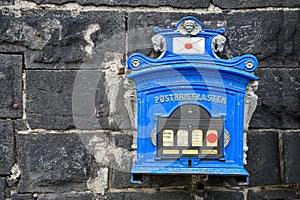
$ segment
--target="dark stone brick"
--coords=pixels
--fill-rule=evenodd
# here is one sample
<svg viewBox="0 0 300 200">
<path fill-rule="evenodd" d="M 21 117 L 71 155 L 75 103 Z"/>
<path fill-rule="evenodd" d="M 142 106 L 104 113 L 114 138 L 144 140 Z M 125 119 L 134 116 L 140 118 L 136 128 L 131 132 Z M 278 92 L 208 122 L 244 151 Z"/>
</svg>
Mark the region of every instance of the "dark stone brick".
<svg viewBox="0 0 300 200">
<path fill-rule="evenodd" d="M 29 124 L 32 129 L 40 128 L 49 129 L 70 129 L 75 127 L 85 129 L 108 128 L 108 119 L 109 107 L 106 99 L 103 73 L 100 71 L 80 71 L 80 76 L 76 76 L 76 71 L 28 71 L 26 76 L 27 82 L 27 119 Z M 95 112 L 96 106 L 101 117 L 97 120 Z M 97 97 L 94 97 L 95 93 L 98 93 Z M 103 107 L 99 107 L 100 103 Z"/>
<path fill-rule="evenodd" d="M 133 157 L 134 156 L 132 152 L 128 152 L 128 150 L 126 149 L 120 149 L 120 147 L 116 147 L 114 151 L 112 150 L 110 151 L 114 154 L 115 158 L 114 162 L 112 162 L 111 168 L 111 179 L 110 183 L 111 187 L 116 188 L 120 188 L 141 187 L 151 187 L 151 177 L 142 176 L 142 184 L 138 185 L 130 183 L 131 174 L 130 172 L 132 167 Z M 117 158 L 115 157 L 119 157 L 118 161 Z M 121 156 L 119 155 L 121 152 Z M 123 159 L 120 161 L 119 159 Z M 112 152 L 117 152 L 115 153 Z"/>
<path fill-rule="evenodd" d="M 192 176 L 190 175 L 143 175 L 142 178 L 142 184 L 138 185 L 134 184 L 131 184 L 130 181 L 131 175 L 129 170 L 131 169 L 131 163 L 129 163 L 128 171 L 126 171 L 114 168 L 112 170 L 112 174 L 111 187 L 116 188 L 120 188 L 141 187 L 153 187 L 157 188 L 162 187 L 191 187 L 192 185 Z"/>
<path fill-rule="evenodd" d="M 114 142 L 115 146 L 124 148 L 128 150 L 129 152 L 131 149 L 131 148 L 133 140 L 133 136 L 125 133 L 118 133 L 116 134 L 112 134 L 112 141 Z"/>
<path fill-rule="evenodd" d="M 87 151 L 81 140 L 81 137 L 87 137 L 84 135 L 69 133 L 70 134 L 59 133 L 41 134 L 17 134 L 17 143 L 19 162 L 21 173 L 21 178 L 17 188 L 18 192 L 22 193 L 27 192 L 56 192 L 79 191 L 85 191 L 87 188 L 87 181 L 91 172 L 91 164 L 93 161 L 91 156 Z"/>
<path fill-rule="evenodd" d="M 285 183 L 289 184 L 294 183 L 300 184 L 300 173 L 299 169 L 300 163 L 299 155 L 300 151 L 300 145 L 299 147 L 300 141 L 300 132 L 285 132 L 283 137 L 284 151 L 283 160 L 284 158 L 284 170 L 285 174 L 284 179 L 285 179 Z"/>
<path fill-rule="evenodd" d="M 131 167 L 131 164 L 130 167 L 126 168 L 129 170 L 125 171 L 114 168 L 112 170 L 112 174 L 111 187 L 116 188 L 125 188 L 140 187 L 144 188 L 148 187 L 152 187 L 152 177 L 150 176 L 143 176 L 142 179 L 142 183 L 138 185 L 136 184 L 132 184 L 130 181 L 131 175 L 130 171 Z M 131 162 L 130 160 L 129 162 Z"/>
<path fill-rule="evenodd" d="M 258 69 L 257 74 L 259 78 L 259 85 L 257 93 L 259 98 L 257 108 L 251 120 L 250 127 L 255 128 L 300 128 L 300 124 L 299 120 L 300 116 L 300 100 L 299 102 L 300 94 L 300 69 Z"/>
<path fill-rule="evenodd" d="M 64 71 L 60 72 L 52 71 L 27 71 L 26 79 L 27 101 L 26 106 L 28 123 L 32 129 L 42 128 L 47 129 L 66 129 L 74 127 L 74 124 L 72 114 L 72 90 L 74 82 L 76 75 L 76 71 Z"/>
<path fill-rule="evenodd" d="M 0 6 L 11 5 L 14 3 L 14 0 L 1 0 L 0 2 Z"/>
<path fill-rule="evenodd" d="M 31 195 L 33 194 L 22 194 L 14 193 L 12 196 L 12 200 L 35 200 L 35 198 Z"/>
<path fill-rule="evenodd" d="M 27 124 L 26 126 L 27 121 L 23 119 L 17 119 L 16 121 L 16 125 L 15 129 L 19 131 L 26 130 L 27 130 Z"/>
<path fill-rule="evenodd" d="M 121 0 L 123 1 L 115 0 L 114 1 L 108 0 L 56 0 L 30 0 L 28 1 L 34 2 L 38 4 L 51 3 L 55 4 L 74 3 L 74 2 L 78 3 L 82 5 L 92 5 L 97 6 L 101 5 L 110 6 L 132 6 L 130 7 L 143 6 L 155 7 L 164 6 L 169 6 L 177 8 L 205 8 L 209 7 L 211 1 L 207 0 L 193 0 L 179 1 L 157 0 Z"/>
<path fill-rule="evenodd" d="M 63 71 L 29 70 L 26 77 L 27 97 L 26 109 L 27 111 L 27 118 L 29 125 L 32 129 L 40 128 L 47 129 L 71 129 L 75 127 L 78 129 L 109 129 L 113 130 L 130 129 L 131 125 L 129 117 L 123 101 L 124 92 L 122 79 L 115 80 L 100 70 L 86 70 L 72 71 L 74 70 Z"/>
<path fill-rule="evenodd" d="M 119 193 L 113 192 L 108 192 L 106 196 L 107 199 L 110 200 L 115 200 L 132 199 L 136 199 L 151 200 L 155 199 L 156 200 L 162 200 L 166 199 L 179 200 L 184 200 L 192 198 L 190 192 L 184 191 L 180 191 L 164 192 L 160 192 L 158 191 L 154 193 L 140 192 L 117 192 Z"/>
<path fill-rule="evenodd" d="M 135 185 L 130 183 L 130 179 L 131 175 L 130 172 L 126 172 L 120 171 L 116 169 L 113 169 L 111 170 L 112 172 L 111 187 L 116 188 L 129 188 L 134 186 Z"/>
<path fill-rule="evenodd" d="M 239 200 L 244 199 L 244 194 L 240 191 L 218 191 L 209 190 L 205 191 L 197 192 L 194 193 L 195 197 L 195 199 L 201 199 L 201 197 L 206 200 L 221 200 L 226 199 L 235 200 Z"/>
<path fill-rule="evenodd" d="M 68 194 L 42 194 L 38 195 L 38 196 L 37 200 L 76 200 L 101 200 L 105 198 L 101 197 L 98 197 L 95 195 L 91 193 L 72 193 Z"/>
<path fill-rule="evenodd" d="M 161 175 L 163 176 L 157 175 L 153 175 L 155 176 L 151 176 L 152 180 L 152 187 L 159 187 L 180 186 L 191 187 L 192 181 L 192 176 L 190 175 Z"/>
<path fill-rule="evenodd" d="M 124 199 L 136 199 L 151 200 L 155 199 L 156 200 L 163 200 L 168 199 L 177 200 L 198 199 L 213 200 L 217 200 L 230 199 L 235 200 L 244 199 L 244 196 L 242 192 L 236 191 L 215 191 L 211 190 L 211 191 L 192 192 L 184 190 L 179 191 L 177 190 L 175 191 L 158 191 L 154 193 L 138 192 L 108 192 L 106 196 L 107 199 L 119 200 Z"/>
<path fill-rule="evenodd" d="M 186 13 L 172 13 L 164 12 L 160 13 L 150 12 L 133 12 L 128 14 L 128 42 L 128 48 L 130 53 L 135 52 L 140 52 L 150 56 L 154 54 L 152 49 L 151 38 L 154 34 L 152 30 L 153 26 L 158 26 L 163 29 L 168 28 L 172 28 L 172 22 L 176 22 L 181 18 L 190 15 L 197 17 L 202 23 L 205 29 L 216 29 L 223 27 L 227 30 L 224 35 L 227 39 L 224 52 L 220 56 L 225 58 L 229 58 L 239 56 L 248 53 L 254 54 L 259 59 L 260 67 L 298 67 L 300 59 L 300 36 L 299 32 L 300 30 L 299 17 L 300 11 L 255 11 L 253 12 L 215 13 L 204 14 Z"/>
<path fill-rule="evenodd" d="M 113 59 L 122 59 L 125 52 L 125 12 L 111 11 L 93 11 L 76 13 L 69 11 L 49 11 L 37 10 L 35 11 L 23 11 L 20 17 L 17 18 L 13 16 L 0 14 L 0 50 L 9 45 L 13 45 L 20 49 L 26 46 L 25 55 L 25 68 L 44 69 L 76 69 L 81 68 L 85 69 L 90 68 L 96 69 L 108 67 L 104 64 Z"/>
<path fill-rule="evenodd" d="M 249 190 L 248 195 L 248 200 L 266 199 L 271 200 L 277 200 L 281 199 L 290 200 L 295 200 L 300 198 L 300 190 L 298 189 L 292 189 L 294 190 L 288 189 L 278 189 L 274 190 L 263 190 L 255 191 Z"/>
<path fill-rule="evenodd" d="M 253 42 L 259 42 L 259 45 L 254 45 L 250 53 L 254 53 L 259 59 L 259 67 L 281 67 L 285 68 L 289 67 L 294 68 L 299 68 L 300 54 L 300 27 L 299 23 L 296 22 L 300 20 L 300 11 L 293 12 L 287 11 L 281 12 L 271 12 L 267 14 L 269 18 L 268 21 L 270 22 L 262 22 L 262 19 L 258 18 L 257 27 L 259 28 L 253 34 L 257 39 Z M 251 46 L 251 43 L 248 44 Z M 276 18 L 276 20 L 273 19 Z M 260 35 L 263 34 L 263 36 Z"/>
<path fill-rule="evenodd" d="M 14 138 L 13 121 L 8 121 L 0 120 L 0 174 L 3 175 L 7 175 L 10 173 L 11 169 L 14 164 L 15 161 L 14 156 Z"/>
<path fill-rule="evenodd" d="M 4 200 L 5 198 L 5 179 L 4 178 L 0 178 L 0 200 Z"/>
<path fill-rule="evenodd" d="M 201 188 L 201 187 L 206 186 L 227 186 L 225 187 L 232 186 L 237 186 L 239 180 L 237 179 L 241 177 L 237 176 L 238 177 L 231 176 L 209 176 L 207 181 L 198 183 L 197 186 Z"/>
<path fill-rule="evenodd" d="M 218 7 L 225 9 L 232 8 L 250 8 L 269 7 L 295 7 L 300 6 L 300 2 L 299 1 L 289 0 L 283 0 L 285 1 L 277 0 L 264 0 L 266 1 L 253 0 L 249 1 L 245 0 L 235 1 L 231 0 L 227 1 L 217 0 L 212 0 L 212 4 L 213 4 Z"/>
<path fill-rule="evenodd" d="M 6 98 L 0 98 L 0 117 L 6 117 L 13 118 L 22 117 L 22 61 L 22 55 L 16 55 L 0 54 L 0 96 Z"/>
<path fill-rule="evenodd" d="M 110 173 L 111 181 L 109 181 L 112 187 L 119 188 L 133 187 L 134 185 L 130 183 L 130 173 L 133 158 L 133 154 L 124 148 L 115 146 L 115 142 L 111 142 L 109 134 L 106 132 L 96 132 L 98 133 L 80 134 L 81 141 L 94 156 L 97 163 L 96 166 L 93 166 L 93 173 L 91 177 L 95 178 L 95 177 L 99 176 L 98 171 L 97 173 L 98 166 L 102 167 L 111 167 Z"/>
<path fill-rule="evenodd" d="M 249 149 L 247 152 L 247 163 L 248 163 L 246 167 L 250 175 L 250 186 L 261 185 L 273 185 L 280 184 L 279 153 L 279 149 L 278 134 L 277 132 L 269 131 L 268 132 L 264 131 L 258 132 L 250 131 L 248 134 L 247 144 Z"/>
</svg>

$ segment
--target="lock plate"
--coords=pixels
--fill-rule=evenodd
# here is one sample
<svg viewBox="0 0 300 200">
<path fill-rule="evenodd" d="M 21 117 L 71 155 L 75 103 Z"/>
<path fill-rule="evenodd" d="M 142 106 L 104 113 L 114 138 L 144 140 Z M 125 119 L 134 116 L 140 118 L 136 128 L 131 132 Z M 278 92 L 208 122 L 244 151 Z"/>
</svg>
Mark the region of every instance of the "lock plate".
<svg viewBox="0 0 300 200">
<path fill-rule="evenodd" d="M 184 105 L 177 108 L 171 115 L 172 116 L 166 118 L 162 117 L 158 117 L 157 130 L 158 143 L 157 158 L 180 158 L 184 157 L 205 158 L 219 158 L 223 157 L 223 138 L 224 122 L 223 118 L 211 118 L 207 111 L 199 105 Z"/>
</svg>

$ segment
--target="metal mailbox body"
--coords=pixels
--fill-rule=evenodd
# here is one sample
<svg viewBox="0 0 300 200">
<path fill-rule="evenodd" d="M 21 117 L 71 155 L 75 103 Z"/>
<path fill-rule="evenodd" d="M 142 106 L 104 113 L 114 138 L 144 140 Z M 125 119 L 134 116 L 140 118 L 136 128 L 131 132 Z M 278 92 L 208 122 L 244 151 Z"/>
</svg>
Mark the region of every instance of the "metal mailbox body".
<svg viewBox="0 0 300 200">
<path fill-rule="evenodd" d="M 203 29 L 200 20 L 190 16 L 177 21 L 176 29 L 162 30 L 157 27 L 153 28 L 161 41 L 162 53 L 158 59 L 149 58 L 139 53 L 134 53 L 128 57 L 128 66 L 131 72 L 126 76 L 135 82 L 137 98 L 137 151 L 136 160 L 132 168 L 132 183 L 139 183 L 138 176 L 144 174 L 195 174 L 239 176 L 245 177 L 245 184 L 248 184 L 248 172 L 244 169 L 243 158 L 243 141 L 244 99 L 247 85 L 250 81 L 257 80 L 254 71 L 258 65 L 257 59 L 252 55 L 248 54 L 228 60 L 219 58 L 214 51 L 222 47 L 220 36 L 226 29 L 212 30 Z M 190 30 L 188 26 L 189 22 L 194 26 Z"/>
</svg>

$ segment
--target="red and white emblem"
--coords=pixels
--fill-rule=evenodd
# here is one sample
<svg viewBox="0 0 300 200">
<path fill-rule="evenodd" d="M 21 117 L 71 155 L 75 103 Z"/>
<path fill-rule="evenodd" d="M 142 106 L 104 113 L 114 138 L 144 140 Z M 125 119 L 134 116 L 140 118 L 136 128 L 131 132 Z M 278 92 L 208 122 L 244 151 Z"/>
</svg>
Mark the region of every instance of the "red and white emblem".
<svg viewBox="0 0 300 200">
<path fill-rule="evenodd" d="M 205 48 L 205 39 L 202 37 L 174 37 L 173 40 L 173 53 L 178 54 L 204 54 Z"/>
<path fill-rule="evenodd" d="M 209 147 L 217 147 L 218 145 L 218 135 L 216 130 L 208 130 L 206 136 L 206 146 Z"/>
</svg>

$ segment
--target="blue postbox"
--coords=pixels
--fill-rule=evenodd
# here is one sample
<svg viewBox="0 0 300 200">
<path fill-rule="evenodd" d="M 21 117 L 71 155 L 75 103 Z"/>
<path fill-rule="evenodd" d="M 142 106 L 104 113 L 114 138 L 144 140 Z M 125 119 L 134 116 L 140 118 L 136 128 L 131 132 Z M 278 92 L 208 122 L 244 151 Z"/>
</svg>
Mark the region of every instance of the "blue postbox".
<svg viewBox="0 0 300 200">
<path fill-rule="evenodd" d="M 246 89 L 249 82 L 257 80 L 254 72 L 258 65 L 257 59 L 252 55 L 248 54 L 227 60 L 218 57 L 217 52 L 223 50 L 226 39 L 221 34 L 225 32 L 224 28 L 213 30 L 203 29 L 201 22 L 196 18 L 191 16 L 180 19 L 177 23 L 175 29 L 169 29 L 163 30 L 157 27 L 153 29 L 156 34 L 152 39 L 155 50 L 161 52 L 160 56 L 155 59 L 149 58 L 139 53 L 134 53 L 128 57 L 128 66 L 131 72 L 126 76 L 133 80 L 136 86 L 137 126 L 137 150 L 136 159 L 131 171 L 131 182 L 140 183 L 142 174 L 164 175 L 179 174 L 195 174 L 233 176 L 238 177 L 242 184 L 247 184 L 249 175 L 244 166 L 244 154 L 243 150 L 244 140 L 244 110 Z"/>
</svg>

